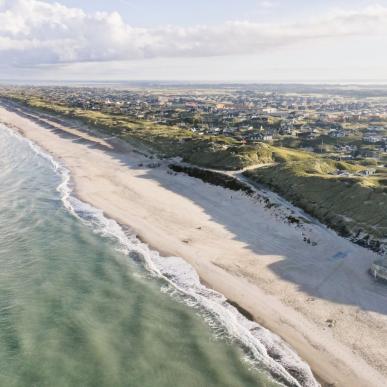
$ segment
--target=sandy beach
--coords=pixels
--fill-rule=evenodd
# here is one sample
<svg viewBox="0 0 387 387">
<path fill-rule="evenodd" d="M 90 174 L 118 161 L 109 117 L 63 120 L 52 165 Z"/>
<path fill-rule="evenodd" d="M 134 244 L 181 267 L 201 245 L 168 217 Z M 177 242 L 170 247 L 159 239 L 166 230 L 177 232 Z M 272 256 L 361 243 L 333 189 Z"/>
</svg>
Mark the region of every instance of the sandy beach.
<svg viewBox="0 0 387 387">
<path fill-rule="evenodd" d="M 386 386 L 387 371 L 387 286 L 374 280 L 367 272 L 371 262 L 378 257 L 374 253 L 351 243 L 316 222 L 307 222 L 301 227 L 285 221 L 280 211 L 298 211 L 272 195 L 273 200 L 281 204 L 269 208 L 262 203 L 241 193 L 214 186 L 184 175 L 171 173 L 165 161 L 154 167 L 153 161 L 129 146 L 122 147 L 110 141 L 45 118 L 27 117 L 0 107 L 0 121 L 14 128 L 49 152 L 70 170 L 77 195 L 80 199 L 104 211 L 106 215 L 131 228 L 144 241 L 164 255 L 182 257 L 196 269 L 203 283 L 221 293 L 251 314 L 256 321 L 281 337 L 310 365 L 315 375 L 327 385 L 344 386 Z"/>
</svg>

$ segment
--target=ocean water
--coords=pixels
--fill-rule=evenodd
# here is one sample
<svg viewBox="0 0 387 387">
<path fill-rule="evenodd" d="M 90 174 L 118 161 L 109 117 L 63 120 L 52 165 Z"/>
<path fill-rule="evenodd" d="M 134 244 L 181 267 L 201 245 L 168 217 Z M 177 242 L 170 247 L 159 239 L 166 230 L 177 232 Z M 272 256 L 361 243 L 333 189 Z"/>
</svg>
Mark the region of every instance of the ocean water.
<svg viewBox="0 0 387 387">
<path fill-rule="evenodd" d="M 71 183 L 68 171 L 36 147 L 0 124 L 0 386 L 169 386 L 271 386 L 275 385 L 312 386 L 316 385 L 309 368 L 275 336 L 242 316 L 220 295 L 202 286 L 193 270 L 178 257 L 162 258 L 113 221 L 106 219 L 101 212 L 79 201 L 71 195 Z"/>
</svg>

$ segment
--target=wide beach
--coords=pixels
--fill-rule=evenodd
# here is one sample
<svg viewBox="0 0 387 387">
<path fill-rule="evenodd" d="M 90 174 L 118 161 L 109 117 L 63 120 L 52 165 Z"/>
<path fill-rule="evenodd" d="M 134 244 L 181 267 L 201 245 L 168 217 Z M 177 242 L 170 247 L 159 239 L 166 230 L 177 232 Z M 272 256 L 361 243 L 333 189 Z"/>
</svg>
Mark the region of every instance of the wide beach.
<svg viewBox="0 0 387 387">
<path fill-rule="evenodd" d="M 224 295 L 250 314 L 256 321 L 280 336 L 309 364 L 317 377 L 326 383 L 341 386 L 383 386 L 387 377 L 387 289 L 383 284 L 375 282 L 367 273 L 370 263 L 377 257 L 374 253 L 356 246 L 315 222 L 305 224 L 301 227 L 285 221 L 278 207 L 267 208 L 264 204 L 245 195 L 210 185 L 186 176 L 172 174 L 164 161 L 155 167 L 155 161 L 127 146 L 123 146 L 71 127 L 36 116 L 24 117 L 18 113 L 0 108 L 0 120 L 15 129 L 50 153 L 70 170 L 76 193 L 81 200 L 103 210 L 106 215 L 131 228 L 144 241 L 164 255 L 182 257 L 196 269 L 203 283 Z M 315 243 L 306 243 L 306 239 Z"/>
</svg>

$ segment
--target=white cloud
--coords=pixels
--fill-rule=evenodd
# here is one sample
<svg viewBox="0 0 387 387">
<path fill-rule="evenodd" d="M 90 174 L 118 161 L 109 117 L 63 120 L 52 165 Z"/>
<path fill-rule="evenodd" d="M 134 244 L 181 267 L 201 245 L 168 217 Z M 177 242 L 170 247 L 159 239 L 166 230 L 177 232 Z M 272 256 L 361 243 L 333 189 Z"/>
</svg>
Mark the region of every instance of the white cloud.
<svg viewBox="0 0 387 387">
<path fill-rule="evenodd" d="M 258 5 L 263 8 L 266 9 L 274 8 L 276 5 L 277 4 L 270 0 L 261 0 L 263 1 L 259 1 Z"/>
<path fill-rule="evenodd" d="M 87 13 L 80 9 L 66 7 L 58 3 L 49 3 L 39 0 L 0 0 L 0 63 L 18 66 L 30 66 L 44 64 L 51 64 L 129 60 L 145 58 L 170 57 L 205 57 L 221 55 L 233 55 L 256 54 L 266 50 L 305 41 L 352 36 L 387 35 L 387 7 L 375 6 L 352 11 L 339 10 L 313 20 L 290 24 L 269 24 L 238 21 L 230 22 L 215 26 L 202 25 L 191 27 L 168 26 L 155 28 L 140 28 L 127 25 L 118 13 Z M 270 1 L 264 1 L 266 6 L 271 5 Z"/>
</svg>

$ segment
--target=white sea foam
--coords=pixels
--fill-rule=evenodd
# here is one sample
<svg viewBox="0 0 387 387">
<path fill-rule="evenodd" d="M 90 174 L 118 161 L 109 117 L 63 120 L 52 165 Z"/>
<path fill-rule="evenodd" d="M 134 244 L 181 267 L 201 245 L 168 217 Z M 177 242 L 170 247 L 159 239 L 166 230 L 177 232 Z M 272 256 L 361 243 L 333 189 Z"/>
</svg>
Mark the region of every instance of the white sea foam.
<svg viewBox="0 0 387 387">
<path fill-rule="evenodd" d="M 81 201 L 76 197 L 72 195 L 71 179 L 70 172 L 49 154 L 44 151 L 34 143 L 7 128 L 12 133 L 22 140 L 27 142 L 36 153 L 50 162 L 53 168 L 61 177 L 61 182 L 57 188 L 65 208 L 82 221 L 92 227 L 94 231 L 103 236 L 112 238 L 117 242 L 119 250 L 132 257 L 140 258 L 146 270 L 154 276 L 163 280 L 166 285 L 163 290 L 177 296 L 189 305 L 197 309 L 218 335 L 232 340 L 238 343 L 244 350 L 247 358 L 251 364 L 273 376 L 278 383 L 285 386 L 312 387 L 319 385 L 313 376 L 309 366 L 279 337 L 256 323 L 246 318 L 234 307 L 229 303 L 223 295 L 202 285 L 198 275 L 191 265 L 179 257 L 161 257 L 159 253 L 151 249 L 134 235 L 125 232 L 117 222 L 104 216 L 103 211 Z"/>
</svg>

